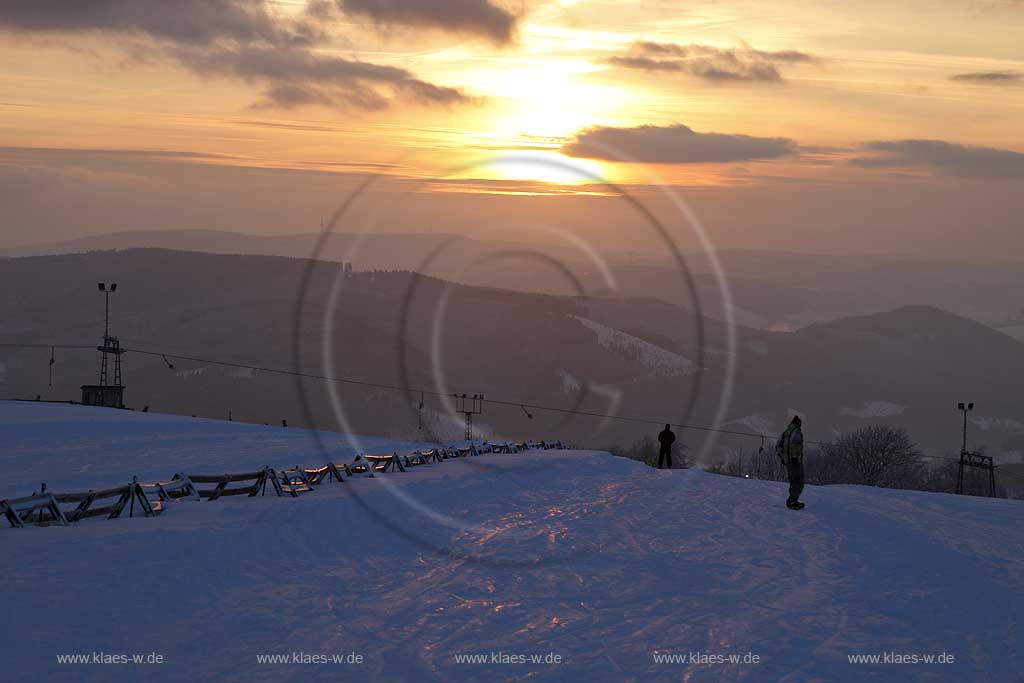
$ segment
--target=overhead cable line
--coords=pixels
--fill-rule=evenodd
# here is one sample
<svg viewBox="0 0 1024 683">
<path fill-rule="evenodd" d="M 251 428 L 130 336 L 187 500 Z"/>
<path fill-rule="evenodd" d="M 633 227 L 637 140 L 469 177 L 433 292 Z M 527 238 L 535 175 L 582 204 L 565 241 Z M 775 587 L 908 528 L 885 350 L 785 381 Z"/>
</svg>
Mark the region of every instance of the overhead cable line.
<svg viewBox="0 0 1024 683">
<path fill-rule="evenodd" d="M 125 348 L 123 352 L 162 358 L 166 362 L 171 359 L 294 377 L 338 383 L 442 398 L 451 397 L 443 392 L 420 388 L 304 372 L 180 354 L 175 354 L 138 348 Z M 670 425 L 681 429 L 760 439 L 771 439 L 769 434 L 680 423 L 644 417 L 619 415 L 614 414 L 492 398 L 480 398 L 484 403 L 500 406 L 557 413 L 651 425 Z M 86 345 L 72 345 L 0 343 L 0 348 L 92 349 L 96 347 Z M 959 460 L 955 458 L 921 453 L 919 457 L 954 462 Z M 834 446 L 833 442 L 814 441 L 805 439 L 804 444 L 823 446 Z M 1016 479 L 1015 475 L 1003 471 L 1003 475 Z"/>
</svg>

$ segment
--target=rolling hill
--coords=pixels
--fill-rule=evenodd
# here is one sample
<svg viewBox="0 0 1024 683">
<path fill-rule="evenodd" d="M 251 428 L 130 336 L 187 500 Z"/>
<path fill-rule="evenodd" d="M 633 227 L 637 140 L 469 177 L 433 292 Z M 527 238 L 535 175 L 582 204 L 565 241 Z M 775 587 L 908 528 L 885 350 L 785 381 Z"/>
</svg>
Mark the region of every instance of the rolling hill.
<svg viewBox="0 0 1024 683">
<path fill-rule="evenodd" d="M 710 425 L 722 394 L 730 356 L 725 325 L 656 299 L 555 296 L 459 285 L 406 272 L 362 272 L 347 280 L 337 263 L 318 263 L 309 274 L 305 260 L 144 249 L 16 258 L 0 261 L 0 287 L 10 294 L 0 301 L 5 343 L 41 344 L 35 349 L 4 348 L 0 355 L 0 394 L 15 398 L 77 399 L 79 384 L 95 382 L 99 363 L 95 348 L 102 329 L 102 300 L 94 289 L 97 281 L 118 281 L 121 287 L 112 299 L 112 326 L 126 346 L 200 361 L 129 353 L 124 360 L 131 407 L 278 424 L 339 426 L 324 382 L 209 361 L 337 376 L 384 385 L 410 385 L 444 393 L 480 393 L 508 404 L 490 407 L 478 420 L 479 428 L 505 434 L 533 428 L 590 444 L 628 443 L 651 430 L 649 425 L 520 408 L 532 404 L 675 421 L 682 418 L 692 394 L 697 395 L 690 423 Z M 1024 449 L 1024 421 L 1019 413 L 1018 388 L 1024 378 L 1024 344 L 977 323 L 931 307 L 907 307 L 880 314 L 842 319 L 781 333 L 741 327 L 737 329 L 736 380 L 724 421 L 729 429 L 775 434 L 795 409 L 806 415 L 809 437 L 830 438 L 834 432 L 878 421 L 905 426 L 923 447 L 939 453 L 956 452 L 960 439 L 956 401 L 976 401 L 972 445 L 985 445 L 1005 461 L 1017 460 Z M 337 387 L 352 429 L 374 434 L 416 434 L 421 399 L 429 429 L 459 431 L 459 422 L 437 398 L 345 383 Z M 54 386 L 48 386 L 50 345 L 83 345 L 85 350 L 55 350 Z M 308 273 L 307 294 L 300 309 L 298 293 Z M 685 438 L 697 446 L 703 435 L 690 432 Z"/>
</svg>

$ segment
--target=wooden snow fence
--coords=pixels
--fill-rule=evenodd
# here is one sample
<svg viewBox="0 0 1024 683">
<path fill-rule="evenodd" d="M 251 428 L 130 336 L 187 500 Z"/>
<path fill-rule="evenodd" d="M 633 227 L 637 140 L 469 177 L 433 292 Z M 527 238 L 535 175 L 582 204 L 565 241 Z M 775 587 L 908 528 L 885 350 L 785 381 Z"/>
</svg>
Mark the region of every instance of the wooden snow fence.
<svg viewBox="0 0 1024 683">
<path fill-rule="evenodd" d="M 414 451 L 410 453 L 402 456 L 403 464 L 406 468 L 421 465 L 425 465 L 431 462 L 427 459 L 427 455 L 421 451 Z"/>
<path fill-rule="evenodd" d="M 464 448 L 460 447 L 454 447 L 449 449 L 448 458 L 477 456 L 479 453 L 474 443 L 469 446 Z"/>
<path fill-rule="evenodd" d="M 64 516 L 68 522 L 75 522 L 89 517 L 104 516 L 108 519 L 119 518 L 128 506 L 130 516 L 134 516 L 136 503 L 140 513 L 147 517 L 155 516 L 159 511 L 154 509 L 141 485 L 134 477 L 132 482 L 123 486 L 101 490 L 92 490 L 82 493 L 53 494 L 59 504 L 73 504 L 77 506 L 72 510 L 64 510 Z M 103 500 L 116 499 L 111 503 L 103 505 Z"/>
<path fill-rule="evenodd" d="M 162 511 L 165 504 L 170 502 L 187 500 L 194 501 L 200 501 L 201 497 L 193 482 L 186 476 L 179 474 L 169 481 L 163 482 L 144 483 L 140 484 L 154 510 Z"/>
<path fill-rule="evenodd" d="M 373 477 L 375 472 L 392 472 L 397 471 L 404 472 L 405 468 L 400 458 L 396 452 L 390 455 L 379 455 L 361 454 L 357 455 L 353 462 L 349 467 L 350 472 L 354 475 L 359 475 Z"/>
<path fill-rule="evenodd" d="M 268 481 L 277 496 L 295 497 L 325 482 L 344 482 L 346 477 L 357 475 L 373 477 L 376 472 L 404 472 L 405 468 L 439 462 L 450 458 L 477 456 L 483 453 L 509 454 L 531 449 L 571 449 L 571 445 L 560 441 L 546 442 L 470 444 L 466 447 L 453 447 L 413 451 L 402 456 L 396 452 L 389 455 L 358 454 L 350 465 L 330 463 L 318 468 L 296 467 L 277 471 L 269 466 L 257 471 L 217 475 L 175 474 L 171 481 L 140 483 L 136 478 L 124 486 L 78 493 L 49 493 L 44 483 L 39 492 L 23 498 L 0 500 L 0 513 L 12 527 L 23 527 L 27 524 L 67 525 L 89 517 L 105 516 L 109 519 L 119 518 L 127 507 L 129 516 L 134 516 L 136 504 L 140 515 L 153 516 L 160 513 L 168 502 L 187 500 L 215 500 L 226 496 L 245 495 L 251 497 L 265 495 Z"/>
<path fill-rule="evenodd" d="M 443 462 L 445 458 L 445 450 L 435 449 L 413 451 L 409 454 L 403 456 L 403 463 L 405 467 L 409 467 L 418 465 Z"/>
<path fill-rule="evenodd" d="M 427 451 L 421 451 L 425 457 L 428 463 L 431 462 L 443 462 L 444 458 L 444 450 L 435 448 Z"/>
<path fill-rule="evenodd" d="M 44 493 L 40 495 L 35 494 L 21 498 L 0 500 L 0 510 L 12 527 L 21 528 L 27 523 L 34 523 L 32 518 L 38 515 L 41 519 L 43 514 L 48 514 L 55 523 L 65 527 L 68 522 L 53 495 Z"/>
<path fill-rule="evenodd" d="M 304 469 L 297 465 L 295 467 L 277 472 L 281 482 L 288 485 L 298 493 L 313 492 L 313 486 Z"/>
<path fill-rule="evenodd" d="M 344 482 L 343 472 L 345 476 L 352 476 L 347 465 L 343 464 L 339 467 L 333 463 L 329 463 L 321 468 L 308 468 L 303 471 L 311 484 L 315 486 L 325 482 Z"/>
<path fill-rule="evenodd" d="M 225 496 L 244 495 L 251 497 L 266 494 L 266 486 L 269 481 L 276 495 L 296 497 L 298 493 L 288 484 L 283 481 L 270 466 L 258 471 L 234 474 L 212 475 L 176 475 L 176 478 L 187 476 L 195 484 L 214 484 L 213 488 L 197 490 L 201 497 L 213 501 Z M 244 482 L 246 485 L 231 487 L 230 485 Z"/>
<path fill-rule="evenodd" d="M 112 488 L 73 493 L 48 493 L 43 485 L 40 492 L 27 497 L 0 501 L 0 511 L 12 526 L 19 528 L 27 524 L 49 525 L 54 524 L 64 526 L 89 517 L 104 516 L 108 519 L 115 519 L 122 515 L 127 505 L 130 516 L 134 516 L 137 504 L 139 515 L 151 517 L 159 513 L 159 507 L 154 508 L 139 482 L 134 478 L 130 484 Z"/>
</svg>

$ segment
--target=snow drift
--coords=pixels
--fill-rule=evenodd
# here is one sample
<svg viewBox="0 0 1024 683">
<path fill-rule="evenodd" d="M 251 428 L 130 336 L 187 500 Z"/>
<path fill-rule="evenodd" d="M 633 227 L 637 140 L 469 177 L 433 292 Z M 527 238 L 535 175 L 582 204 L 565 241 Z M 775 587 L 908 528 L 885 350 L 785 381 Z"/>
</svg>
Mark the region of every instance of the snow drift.
<svg viewBox="0 0 1024 683">
<path fill-rule="evenodd" d="M 407 473 L 326 485 L 297 499 L 253 498 L 173 503 L 161 517 L 86 521 L 72 526 L 0 530 L 0 595 L 6 608 L 0 638 L 4 680 L 120 680 L 615 681 L 794 681 L 1019 680 L 1021 664 L 1021 616 L 1024 612 L 1024 533 L 1019 502 L 848 486 L 808 487 L 804 512 L 785 510 L 783 484 L 715 476 L 697 470 L 659 471 L 603 453 L 554 451 L 458 460 L 414 468 Z M 165 477 L 179 469 L 218 469 L 317 463 L 322 458 L 307 434 L 296 430 L 66 406 L 0 403 L 2 497 L 27 494 L 44 479 L 52 490 L 115 483 L 133 475 Z M 932 663 L 884 663 L 894 655 L 933 655 Z M 851 657 L 878 655 L 880 663 L 851 663 Z M 326 435 L 333 449 L 345 448 L 339 435 Z M 405 446 L 377 440 L 381 450 Z"/>
</svg>

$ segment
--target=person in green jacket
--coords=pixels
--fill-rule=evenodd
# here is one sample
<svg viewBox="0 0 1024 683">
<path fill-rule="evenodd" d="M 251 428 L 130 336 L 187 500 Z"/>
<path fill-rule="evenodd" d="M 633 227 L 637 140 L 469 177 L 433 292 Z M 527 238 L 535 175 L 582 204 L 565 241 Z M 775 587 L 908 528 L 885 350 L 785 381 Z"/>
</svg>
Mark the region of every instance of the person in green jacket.
<svg viewBox="0 0 1024 683">
<path fill-rule="evenodd" d="M 782 435 L 777 443 L 776 450 L 786 468 L 789 481 L 789 496 L 786 503 L 787 508 L 798 510 L 806 507 L 799 499 L 804 487 L 803 439 L 802 426 L 802 419 L 798 416 L 794 416 L 791 422 Z"/>
</svg>

